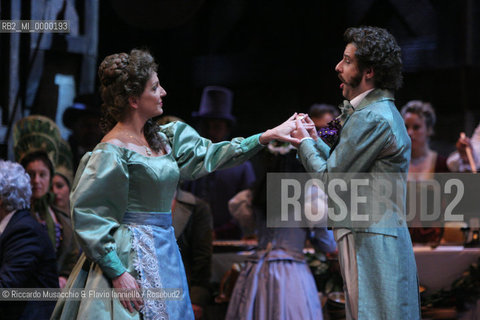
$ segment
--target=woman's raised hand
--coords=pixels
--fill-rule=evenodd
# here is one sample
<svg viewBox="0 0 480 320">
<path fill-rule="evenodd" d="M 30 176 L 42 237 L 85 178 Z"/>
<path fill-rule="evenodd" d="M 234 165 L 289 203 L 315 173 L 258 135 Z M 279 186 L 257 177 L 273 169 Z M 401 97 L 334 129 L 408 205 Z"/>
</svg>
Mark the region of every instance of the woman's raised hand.
<svg viewBox="0 0 480 320">
<path fill-rule="evenodd" d="M 295 112 L 293 115 L 280 125 L 266 131 L 260 136 L 260 143 L 265 145 L 274 140 L 278 140 L 288 142 L 294 144 L 294 145 L 299 143 L 299 140 L 291 135 L 296 128 L 297 127 L 296 123 L 296 119 L 299 115 Z"/>
</svg>

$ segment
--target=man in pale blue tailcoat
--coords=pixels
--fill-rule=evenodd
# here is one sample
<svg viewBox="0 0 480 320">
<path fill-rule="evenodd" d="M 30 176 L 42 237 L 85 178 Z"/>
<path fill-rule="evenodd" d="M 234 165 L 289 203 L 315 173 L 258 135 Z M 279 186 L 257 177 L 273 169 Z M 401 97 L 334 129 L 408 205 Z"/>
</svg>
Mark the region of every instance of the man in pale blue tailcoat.
<svg viewBox="0 0 480 320">
<path fill-rule="evenodd" d="M 308 117 L 297 120 L 297 131 L 292 135 L 301 140 L 298 149 L 298 155 L 307 171 L 320 173 L 325 177 L 325 173 L 370 173 L 374 177 L 380 174 L 400 177 L 400 188 L 396 191 L 400 196 L 400 202 L 405 203 L 405 175 L 408 171 L 410 157 L 411 143 L 403 121 L 394 103 L 393 91 L 399 88 L 402 82 L 401 70 L 402 66 L 400 49 L 392 35 L 383 29 L 374 27 L 348 28 L 345 33 L 346 46 L 343 57 L 335 68 L 341 81 L 340 89 L 347 100 L 341 108 L 342 112 L 340 119 L 342 126 L 337 142 L 331 147 L 317 137 L 316 132 L 303 124 L 311 124 Z M 411 242 L 404 218 L 403 205 L 398 205 L 381 212 L 381 219 L 361 227 L 350 221 L 350 225 L 334 226 L 334 234 L 337 242 L 346 298 L 346 307 L 347 319 L 390 319 L 394 320 L 407 319 L 420 319 L 420 310 L 416 266 Z M 358 207 L 358 214 L 373 216 L 374 212 Z"/>
</svg>

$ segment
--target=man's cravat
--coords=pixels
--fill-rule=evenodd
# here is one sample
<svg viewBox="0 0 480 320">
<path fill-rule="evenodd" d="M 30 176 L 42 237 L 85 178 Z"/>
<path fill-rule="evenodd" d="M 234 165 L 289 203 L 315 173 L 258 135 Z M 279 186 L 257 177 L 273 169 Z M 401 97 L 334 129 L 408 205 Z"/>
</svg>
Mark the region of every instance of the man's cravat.
<svg viewBox="0 0 480 320">
<path fill-rule="evenodd" d="M 355 109 L 348 100 L 344 100 L 343 102 L 344 103 L 339 105 L 339 109 L 341 110 L 341 114 L 337 119 L 341 120 L 340 121 L 341 127 L 338 133 L 338 136 L 335 142 L 331 147 L 330 150 L 330 154 L 331 154 L 340 141 L 340 137 L 343 126 L 348 117 L 355 111 Z"/>
<path fill-rule="evenodd" d="M 339 105 L 339 109 L 341 110 L 341 114 L 339 117 L 341 125 L 343 126 L 343 125 L 346 120 L 355 110 L 355 109 L 348 100 L 344 100 L 343 102 L 344 103 Z"/>
</svg>

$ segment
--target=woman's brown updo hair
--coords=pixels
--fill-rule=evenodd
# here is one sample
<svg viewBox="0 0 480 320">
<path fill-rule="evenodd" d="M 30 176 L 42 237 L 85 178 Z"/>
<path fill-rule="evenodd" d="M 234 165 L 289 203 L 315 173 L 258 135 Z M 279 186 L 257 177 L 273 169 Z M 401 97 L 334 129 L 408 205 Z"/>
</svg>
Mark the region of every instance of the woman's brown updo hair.
<svg viewBox="0 0 480 320">
<path fill-rule="evenodd" d="M 128 97 L 138 97 L 142 94 L 149 79 L 157 69 L 157 65 L 149 51 L 134 49 L 129 54 L 123 53 L 114 54 L 106 57 L 99 66 L 98 73 L 100 80 L 100 93 L 103 100 L 102 109 L 102 117 L 100 121 L 101 130 L 105 133 L 109 132 L 125 115 L 125 112 L 129 107 Z M 147 141 L 152 149 L 158 152 L 161 148 L 161 144 L 157 133 L 157 125 L 149 118 L 144 127 L 144 134 Z"/>
</svg>

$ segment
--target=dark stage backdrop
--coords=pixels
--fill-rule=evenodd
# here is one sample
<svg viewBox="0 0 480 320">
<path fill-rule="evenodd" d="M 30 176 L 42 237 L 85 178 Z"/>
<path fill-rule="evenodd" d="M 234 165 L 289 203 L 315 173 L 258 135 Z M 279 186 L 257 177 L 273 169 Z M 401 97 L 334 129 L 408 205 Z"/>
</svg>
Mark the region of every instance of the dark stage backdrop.
<svg viewBox="0 0 480 320">
<path fill-rule="evenodd" d="M 263 130 L 282 121 L 295 111 L 307 111 L 311 104 L 321 102 L 337 104 L 342 100 L 334 67 L 342 55 L 344 46 L 342 33 L 348 26 L 373 25 L 387 28 L 395 35 L 403 50 L 405 66 L 405 79 L 403 88 L 397 93 L 397 106 L 400 107 L 410 99 L 420 99 L 432 102 L 438 113 L 438 120 L 434 142 L 446 153 L 451 150 L 459 132 L 467 125 L 467 132 L 473 130 L 478 119 L 479 99 L 474 96 L 480 82 L 476 74 L 479 69 L 479 24 L 472 18 L 480 15 L 479 1 L 450 1 L 446 0 L 426 1 L 329 1 L 201 0 L 192 2 L 188 9 L 174 1 L 159 1 L 166 6 L 154 5 L 152 1 L 100 1 L 99 42 L 98 55 L 99 59 L 110 53 L 129 50 L 134 47 L 149 47 L 159 62 L 159 77 L 168 94 L 164 113 L 177 115 L 190 123 L 191 112 L 198 109 L 202 88 L 207 85 L 225 85 L 235 92 L 234 113 L 239 120 L 235 133 L 243 135 Z"/>
</svg>

